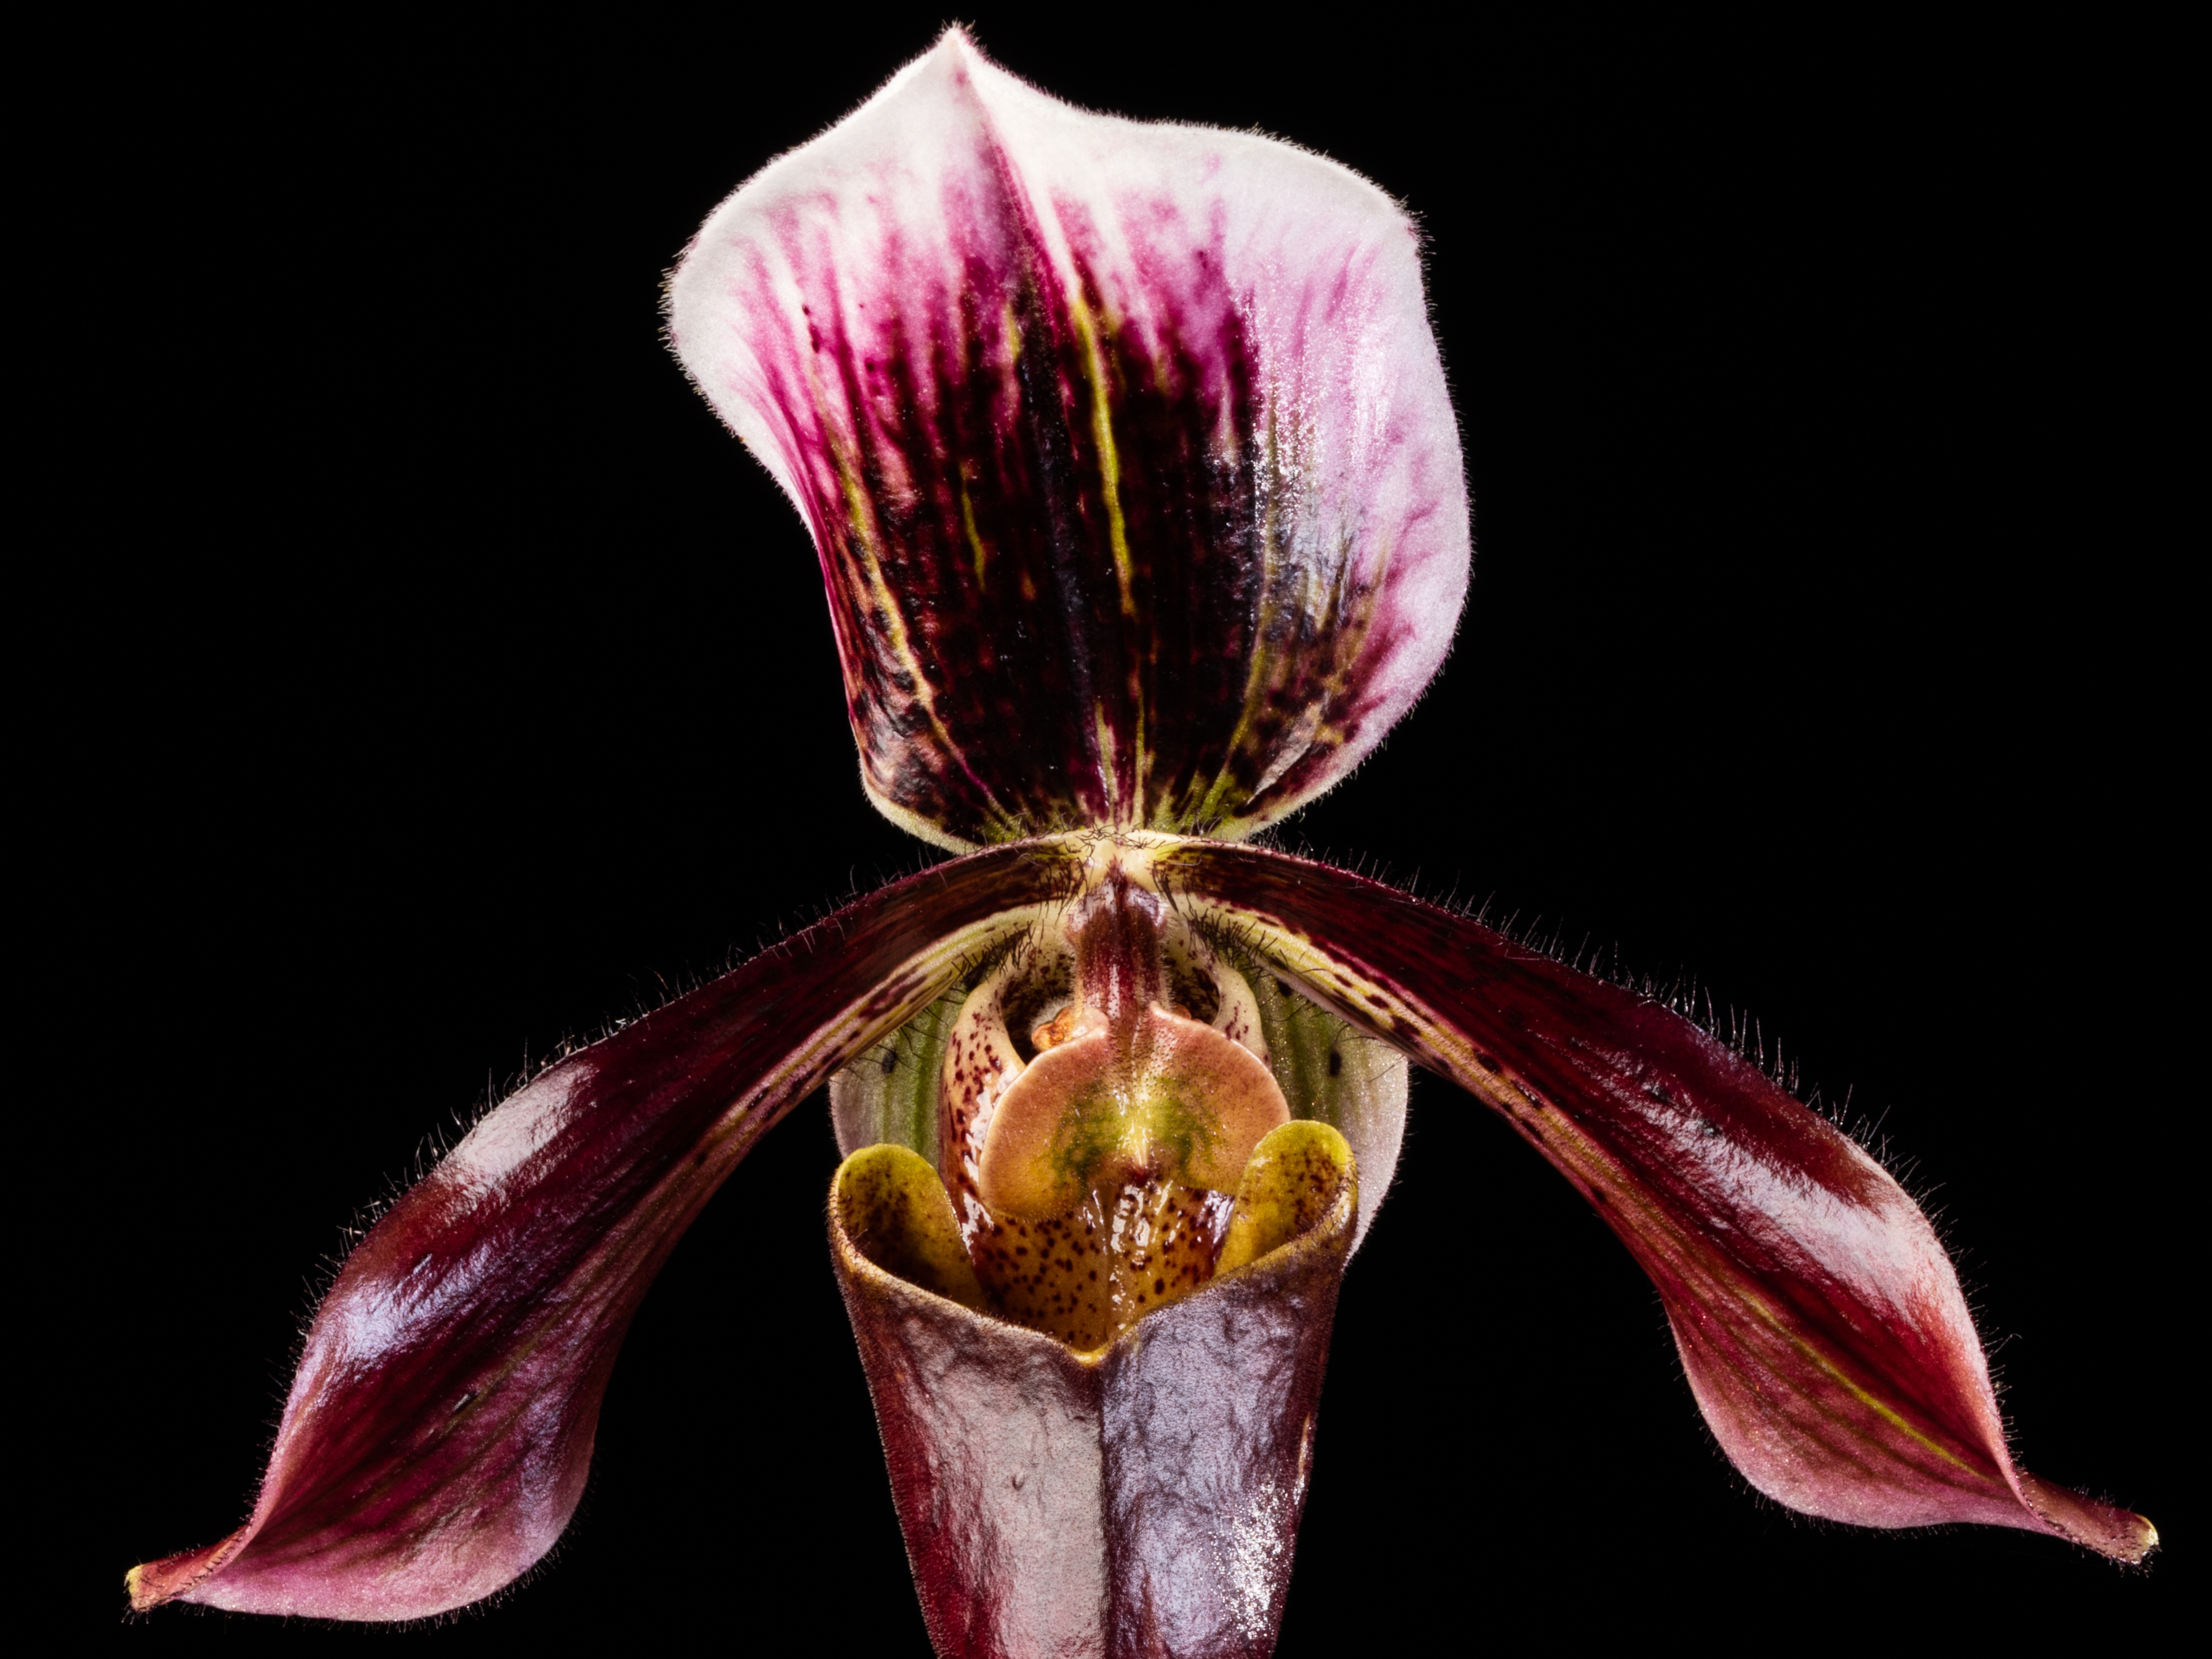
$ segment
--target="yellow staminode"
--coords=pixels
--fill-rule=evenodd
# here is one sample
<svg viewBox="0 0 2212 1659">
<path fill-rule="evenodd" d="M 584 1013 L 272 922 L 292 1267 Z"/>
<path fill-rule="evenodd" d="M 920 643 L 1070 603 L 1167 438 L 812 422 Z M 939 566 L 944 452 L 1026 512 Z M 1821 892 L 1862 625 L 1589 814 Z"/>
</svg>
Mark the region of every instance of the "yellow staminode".
<svg viewBox="0 0 2212 1659">
<path fill-rule="evenodd" d="M 1144 1316 L 1316 1231 L 1347 1237 L 1357 1206 L 1357 1169 L 1348 1143 L 1328 1125 L 1303 1120 L 1283 1125 L 1265 1137 L 1243 1170 L 1234 1196 L 1158 1180 L 1124 1186 L 1115 1196 L 1091 1195 L 1079 1210 L 1039 1223 L 1011 1218 L 988 1223 L 964 1250 L 949 1193 L 927 1161 L 905 1147 L 882 1144 L 858 1151 L 841 1166 L 833 1185 L 832 1216 L 858 1253 L 890 1274 L 968 1307 L 1051 1335 L 1082 1354 L 1097 1356 Z"/>
<path fill-rule="evenodd" d="M 833 1182 L 834 1217 L 860 1253 L 886 1272 L 968 1307 L 981 1308 L 987 1300 L 963 1243 L 948 1194 L 933 1167 L 918 1154 L 903 1146 L 885 1144 L 860 1149 L 842 1163 Z"/>
<path fill-rule="evenodd" d="M 1303 1119 L 1287 1123 L 1268 1133 L 1255 1150 L 1239 1183 L 1230 1228 L 1216 1265 L 1216 1277 L 1245 1266 L 1315 1229 L 1340 1204 L 1357 1205 L 1357 1179 L 1354 1158 L 1346 1139 L 1334 1127 Z"/>
</svg>

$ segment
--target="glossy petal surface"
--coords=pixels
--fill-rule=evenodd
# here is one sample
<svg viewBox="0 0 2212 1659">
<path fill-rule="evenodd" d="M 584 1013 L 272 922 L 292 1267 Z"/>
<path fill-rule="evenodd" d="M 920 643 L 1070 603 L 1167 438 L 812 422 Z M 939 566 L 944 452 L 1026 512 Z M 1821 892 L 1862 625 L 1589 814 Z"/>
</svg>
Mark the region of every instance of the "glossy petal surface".
<svg viewBox="0 0 2212 1659">
<path fill-rule="evenodd" d="M 1310 1474 L 1315 1425 L 1336 1297 L 1357 1218 L 1356 1175 L 1346 1141 L 1322 1125 L 1298 1122 L 1265 1141 L 1237 1201 L 1235 1270 L 1145 1318 L 1103 1350 L 1079 1354 L 1050 1336 L 990 1316 L 887 1270 L 927 1253 L 888 1237 L 868 1173 L 899 1159 L 943 1213 L 923 1231 L 940 1237 L 953 1228 L 951 1202 L 920 1158 L 891 1147 L 856 1153 L 833 1186 L 830 1226 L 834 1260 L 873 1397 L 902 1529 L 933 1647 L 964 1659 L 1259 1659 L 1273 1650 Z"/>
<path fill-rule="evenodd" d="M 996 69 L 955 30 L 836 129 L 763 169 L 709 217 L 671 283 L 671 338 L 695 381 L 796 503 L 812 532 L 826 580 L 866 787 L 894 820 L 938 842 L 961 847 L 1095 823 L 1238 836 L 1327 787 L 1361 758 L 1419 694 L 1446 653 L 1468 580 L 1468 514 L 1457 434 L 1426 316 L 1413 226 L 1385 195 L 1338 165 L 1269 139 L 1191 126 L 1139 124 L 1077 112 Z"/>
<path fill-rule="evenodd" d="M 2121 1560 L 2139 1560 L 2157 1541 L 2148 1521 L 2035 1479 L 2012 1463 L 1979 1345 L 1954 1270 L 1923 1214 L 1870 1156 L 1736 1054 L 1658 1002 L 1567 968 L 1470 921 L 1343 872 L 1263 850 L 1188 842 L 1159 852 L 1152 873 L 1194 919 L 1212 918 L 1351 1019 L 1459 1083 L 1502 1114 L 1594 1203 L 1661 1290 L 1688 1377 L 1711 1428 L 1738 1468 L 1763 1492 L 1801 1511 L 1879 1528 L 1970 1521 L 2049 1532 Z"/>
<path fill-rule="evenodd" d="M 229 1608 L 355 1620 L 420 1618 L 479 1599 L 515 1577 L 552 1546 L 581 1495 L 603 1394 L 630 1317 L 677 1238 L 757 1139 L 841 1064 L 939 994 L 976 951 L 1034 922 L 1041 907 L 1064 894 L 1074 866 L 1049 848 L 1000 849 L 925 872 L 875 894 L 549 1070 L 491 1113 L 375 1225 L 347 1261 L 313 1321 L 252 1517 L 221 1544 L 147 1565 L 131 1575 L 138 1608 L 179 1597 Z"/>
</svg>

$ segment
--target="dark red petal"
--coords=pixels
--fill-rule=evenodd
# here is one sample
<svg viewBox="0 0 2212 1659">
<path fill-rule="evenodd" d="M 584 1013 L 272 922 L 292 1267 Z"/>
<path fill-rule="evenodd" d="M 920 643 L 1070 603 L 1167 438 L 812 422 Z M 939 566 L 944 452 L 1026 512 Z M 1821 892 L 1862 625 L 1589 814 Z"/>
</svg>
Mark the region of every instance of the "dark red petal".
<svg viewBox="0 0 2212 1659">
<path fill-rule="evenodd" d="M 867 790 L 894 820 L 935 841 L 964 846 L 1095 823 L 1235 834 L 1278 816 L 1347 773 L 1419 695 L 1447 651 L 1466 589 L 1471 541 L 1458 434 L 1427 317 L 1413 226 L 1387 195 L 1336 164 L 1257 135 L 1093 116 L 1057 102 L 988 63 L 955 30 L 835 129 L 765 167 L 708 219 L 670 283 L 671 339 L 690 374 L 805 516 L 824 572 Z"/>
<path fill-rule="evenodd" d="M 944 866 L 881 890 L 550 1069 L 492 1112 L 370 1231 L 346 1262 L 313 1323 L 252 1516 L 222 1543 L 137 1568 L 130 1587 L 140 1610 L 177 1597 L 236 1609 L 364 1620 L 423 1617 L 479 1599 L 515 1577 L 552 1546 L 581 1495 L 603 1393 L 632 1313 L 679 1235 L 756 1139 L 836 1067 L 939 994 L 971 957 L 1065 894 L 1074 866 L 1052 848 L 1005 848 Z"/>
<path fill-rule="evenodd" d="M 1753 1485 L 1790 1508 L 1878 1528 L 1966 1520 L 2049 1532 L 2124 1561 L 2139 1560 L 2157 1541 L 2147 1520 L 2035 1480 L 2011 1462 L 1981 1350 L 1954 1273 L 1924 1215 L 1870 1156 L 1744 1059 L 1662 1005 L 1565 966 L 1468 920 L 1336 869 L 1261 850 L 1190 842 L 1158 855 L 1157 878 L 1195 916 L 1221 920 L 1332 1006 L 1496 1107 L 1595 1204 L 1660 1288 L 1695 1395 L 1722 1446 Z"/>
</svg>

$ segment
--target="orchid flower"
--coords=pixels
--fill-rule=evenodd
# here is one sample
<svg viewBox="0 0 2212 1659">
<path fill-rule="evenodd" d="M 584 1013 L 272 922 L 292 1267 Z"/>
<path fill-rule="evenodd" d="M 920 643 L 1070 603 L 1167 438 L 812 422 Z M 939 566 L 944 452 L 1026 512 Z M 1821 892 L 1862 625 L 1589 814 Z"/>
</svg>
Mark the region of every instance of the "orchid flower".
<svg viewBox="0 0 2212 1659">
<path fill-rule="evenodd" d="M 866 793 L 890 819 L 957 857 L 873 894 L 544 1072 L 489 1115 L 360 1242 L 314 1318 L 252 1516 L 221 1542 L 134 1569 L 134 1607 L 172 1601 L 350 1620 L 415 1619 L 478 1601 L 526 1571 L 562 1534 L 584 1488 L 600 1401 L 631 1316 L 677 1239 L 762 1133 L 826 1085 L 844 1161 L 830 1195 L 830 1248 L 873 1402 L 929 1634 L 946 1654 L 1266 1654 L 1282 1620 L 1339 1282 L 1391 1182 L 1414 1065 L 1497 1110 L 1594 1206 L 1658 1287 L 1696 1402 L 1726 1455 L 1756 1489 L 1803 1513 L 1884 1528 L 1967 1521 L 2045 1532 L 2127 1562 L 2156 1544 L 2142 1518 L 2039 1480 L 2013 1462 L 1960 1283 L 1928 1220 L 1880 1163 L 1730 1046 L 1654 999 L 1579 971 L 1462 915 L 1250 839 L 1349 774 L 1420 695 L 1451 645 L 1472 554 L 1458 433 L 1426 314 L 1414 229 L 1388 196 L 1330 161 L 1261 137 L 1091 116 L 1016 81 L 954 29 L 836 128 L 765 167 L 710 216 L 671 280 L 670 338 L 700 391 L 797 505 L 820 556 Z"/>
</svg>

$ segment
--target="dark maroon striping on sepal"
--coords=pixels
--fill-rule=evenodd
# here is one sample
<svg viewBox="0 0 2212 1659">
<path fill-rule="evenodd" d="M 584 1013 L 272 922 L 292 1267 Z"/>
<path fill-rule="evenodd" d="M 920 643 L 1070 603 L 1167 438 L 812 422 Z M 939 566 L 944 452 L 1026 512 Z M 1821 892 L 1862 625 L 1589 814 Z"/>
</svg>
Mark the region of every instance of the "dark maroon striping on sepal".
<svg viewBox="0 0 2212 1659">
<path fill-rule="evenodd" d="M 825 576 L 865 775 L 880 801 L 966 844 L 1100 823 L 1198 831 L 1263 820 L 1328 783 L 1401 711 L 1440 659 L 1464 590 L 1468 530 L 1456 439 L 1420 305 L 1410 227 L 1377 193 L 1309 157 L 1314 206 L 1304 235 L 1271 221 L 1294 257 L 1255 253 L 1243 198 L 1208 193 L 1207 179 L 1252 139 L 1085 118 L 1133 155 L 1170 131 L 1177 152 L 1151 182 L 1103 184 L 1083 167 L 1081 145 L 1030 106 L 1042 102 L 952 37 L 851 122 L 764 173 L 708 222 L 672 286 L 672 337 L 708 395 L 756 445 L 810 520 Z M 911 129 L 927 157 L 869 137 L 907 100 L 935 100 Z M 1288 185 L 1266 210 L 1295 222 L 1302 204 Z"/>
<path fill-rule="evenodd" d="M 1796 1509 L 1876 1527 L 1966 1520 L 2051 1532 L 2123 1560 L 2140 1559 L 2157 1537 L 2142 1518 L 2042 1482 L 2012 1464 L 1980 1346 L 1954 1273 L 1924 1216 L 1878 1163 L 1739 1054 L 1654 1000 L 1583 974 L 1468 920 L 1346 872 L 1261 849 L 1193 842 L 1163 852 L 1155 867 L 1179 903 L 1239 930 L 1346 1018 L 1459 1082 L 1499 1110 L 1591 1200 L 1660 1288 L 1693 1390 L 1717 1437 L 1753 1486 Z"/>
<path fill-rule="evenodd" d="M 1002 201 L 988 208 L 945 324 L 909 345 L 931 357 L 932 400 L 904 358 L 860 366 L 848 339 L 827 329 L 814 345 L 852 383 L 850 395 L 904 417 L 860 427 L 851 462 L 874 509 L 869 526 L 910 653 L 894 653 L 851 519 L 828 503 L 817 518 L 846 663 L 850 713 L 872 775 L 898 805 L 971 841 L 1115 821 L 1188 823 L 1224 770 L 1253 794 L 1273 737 L 1311 700 L 1347 645 L 1336 615 L 1316 617 L 1256 729 L 1231 752 L 1263 605 L 1261 556 L 1253 512 L 1265 465 L 1251 434 L 1252 364 L 1225 295 L 1202 280 L 1184 303 L 1212 325 L 1212 362 L 1200 362 L 1179 325 L 1158 342 L 1158 361 L 1121 332 L 1101 340 L 1102 376 L 1061 293 L 1034 280 L 1018 212 Z M 1115 560 L 1097 430 L 1102 400 L 1125 471 L 1118 489 L 1127 546 L 1129 605 Z M 1002 307 L 1020 336 L 1014 376 L 995 373 L 984 344 Z M 918 664 L 955 764 L 941 765 L 908 678 Z M 1207 441 L 1224 426 L 1241 434 L 1233 460 L 1214 462 Z M 1079 252 L 1087 308 L 1102 310 Z"/>
<path fill-rule="evenodd" d="M 1051 848 L 999 848 L 928 871 L 879 891 L 551 1068 L 498 1108 L 374 1226 L 345 1263 L 311 1328 L 255 1511 L 245 1528 L 217 1546 L 150 1564 L 133 1575 L 134 1604 L 143 1608 L 178 1596 L 238 1608 L 352 1620 L 421 1617 L 479 1598 L 514 1577 L 554 1543 L 581 1494 L 602 1396 L 630 1317 L 679 1235 L 753 1143 L 835 1068 L 937 994 L 962 965 L 961 951 L 988 945 L 996 919 L 1065 896 L 1077 866 Z"/>
<path fill-rule="evenodd" d="M 1249 810 L 1285 730 L 1310 707 L 1324 728 L 1354 737 L 1362 714 L 1352 672 L 1374 595 L 1324 590 L 1323 604 L 1294 607 L 1285 592 L 1325 572 L 1269 569 L 1262 514 L 1275 484 L 1255 416 L 1253 356 L 1215 257 L 1198 256 L 1158 338 L 1114 330 L 1091 342 L 1072 305 L 1103 321 L 1105 307 L 1079 246 L 1079 297 L 1039 279 L 1034 233 L 1019 203 L 1002 195 L 947 212 L 966 238 L 957 272 L 907 271 L 907 292 L 924 295 L 894 352 L 866 362 L 834 314 L 817 319 L 810 363 L 788 363 L 775 393 L 790 408 L 810 395 L 801 374 L 835 374 L 851 406 L 871 410 L 841 459 L 870 505 L 855 514 L 843 492 L 811 503 L 845 666 L 849 713 L 870 778 L 897 805 L 972 842 L 1111 822 L 1196 830 L 1225 814 L 1208 799 L 1225 775 L 1235 806 Z M 1118 568 L 1098 428 L 1110 427 L 1127 573 Z M 1270 784 L 1276 795 L 1297 795 L 1334 747 L 1316 750 Z M 1247 687 L 1262 655 L 1259 705 L 1243 723 Z M 1002 318 L 1019 337 L 1006 373 Z"/>
</svg>

